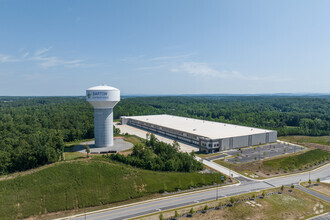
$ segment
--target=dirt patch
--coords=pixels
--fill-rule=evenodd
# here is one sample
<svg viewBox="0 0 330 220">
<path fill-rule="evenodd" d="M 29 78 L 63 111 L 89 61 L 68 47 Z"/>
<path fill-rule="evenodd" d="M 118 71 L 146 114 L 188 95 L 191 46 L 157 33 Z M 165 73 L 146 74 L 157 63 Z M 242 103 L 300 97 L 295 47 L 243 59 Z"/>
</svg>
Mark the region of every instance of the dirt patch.
<svg viewBox="0 0 330 220">
<path fill-rule="evenodd" d="M 119 152 L 117 153 L 125 156 L 126 156 L 131 154 L 132 152 L 132 150 L 128 151 Z"/>
<path fill-rule="evenodd" d="M 135 183 L 137 182 L 134 182 L 134 185 L 135 191 L 139 192 L 143 192 L 147 190 L 146 189 L 147 184 L 141 184 L 140 186 Z"/>
<path fill-rule="evenodd" d="M 316 191 L 325 195 L 330 196 L 330 184 L 326 183 L 318 183 L 312 182 L 310 187 L 307 187 L 310 189 Z M 310 184 L 306 182 L 300 185 L 302 185 L 302 186 L 306 187 L 310 185 Z"/>
</svg>

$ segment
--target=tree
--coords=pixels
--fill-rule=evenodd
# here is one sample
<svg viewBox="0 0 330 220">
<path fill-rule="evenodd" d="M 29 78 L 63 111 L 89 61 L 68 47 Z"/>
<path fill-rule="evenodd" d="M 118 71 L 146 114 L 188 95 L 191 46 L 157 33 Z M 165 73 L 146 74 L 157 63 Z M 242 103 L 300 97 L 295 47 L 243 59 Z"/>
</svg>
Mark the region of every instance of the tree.
<svg viewBox="0 0 330 220">
<path fill-rule="evenodd" d="M 319 183 L 320 182 L 320 178 L 317 178 L 317 182 Z"/>
<path fill-rule="evenodd" d="M 231 196 L 230 201 L 232 204 L 235 202 L 235 199 L 232 197 Z"/>
<path fill-rule="evenodd" d="M 114 136 L 116 136 L 120 135 L 121 132 L 119 128 L 116 128 L 113 124 L 113 130 Z"/>
<path fill-rule="evenodd" d="M 204 209 L 204 210 L 208 210 L 209 209 L 207 204 L 206 206 L 205 204 Z"/>
<path fill-rule="evenodd" d="M 191 208 L 189 212 L 190 214 L 194 214 L 195 212 L 193 208 Z"/>
<path fill-rule="evenodd" d="M 312 182 L 310 178 L 308 182 L 310 186 Z"/>
<path fill-rule="evenodd" d="M 164 217 L 162 213 L 159 215 L 159 219 L 161 220 L 164 220 Z"/>
<path fill-rule="evenodd" d="M 293 183 L 291 186 L 292 190 L 294 187 Z"/>
<path fill-rule="evenodd" d="M 89 157 L 90 149 L 89 145 L 84 145 L 85 151 L 86 149 L 87 157 L 88 159 Z"/>
<path fill-rule="evenodd" d="M 280 189 L 281 189 L 282 192 L 284 190 L 284 186 L 282 185 Z"/>
<path fill-rule="evenodd" d="M 176 209 L 175 212 L 174 218 L 175 216 L 175 218 L 179 217 L 178 211 Z"/>
</svg>

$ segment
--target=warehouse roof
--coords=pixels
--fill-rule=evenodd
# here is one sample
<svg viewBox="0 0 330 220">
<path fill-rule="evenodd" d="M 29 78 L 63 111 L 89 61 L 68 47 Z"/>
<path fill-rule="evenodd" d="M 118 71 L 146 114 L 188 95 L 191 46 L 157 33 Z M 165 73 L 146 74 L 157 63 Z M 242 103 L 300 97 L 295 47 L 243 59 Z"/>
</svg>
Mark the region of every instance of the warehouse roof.
<svg viewBox="0 0 330 220">
<path fill-rule="evenodd" d="M 209 121 L 176 116 L 168 115 L 158 115 L 136 116 L 128 116 L 124 118 L 129 118 L 141 121 L 160 126 L 182 131 L 200 136 L 206 137 L 211 139 L 215 139 L 233 137 L 242 136 L 272 132 L 271 130 L 268 130 L 250 127 L 236 125 Z"/>
</svg>

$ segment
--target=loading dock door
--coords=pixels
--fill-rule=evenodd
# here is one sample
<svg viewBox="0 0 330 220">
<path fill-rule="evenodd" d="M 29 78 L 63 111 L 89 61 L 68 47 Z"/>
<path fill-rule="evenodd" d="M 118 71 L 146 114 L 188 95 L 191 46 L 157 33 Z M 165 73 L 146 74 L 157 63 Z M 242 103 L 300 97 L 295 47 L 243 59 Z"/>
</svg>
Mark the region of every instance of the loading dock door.
<svg viewBox="0 0 330 220">
<path fill-rule="evenodd" d="M 229 141 L 229 149 L 233 149 L 233 138 L 230 138 Z"/>
<path fill-rule="evenodd" d="M 248 146 L 252 146 L 252 135 L 249 135 L 248 138 Z"/>
</svg>

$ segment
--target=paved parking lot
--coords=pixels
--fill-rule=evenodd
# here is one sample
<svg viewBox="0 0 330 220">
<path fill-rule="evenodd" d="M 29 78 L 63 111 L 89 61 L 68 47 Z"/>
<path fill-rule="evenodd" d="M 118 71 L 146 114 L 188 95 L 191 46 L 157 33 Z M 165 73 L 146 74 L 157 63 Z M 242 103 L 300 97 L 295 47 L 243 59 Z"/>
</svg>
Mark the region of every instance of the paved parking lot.
<svg viewBox="0 0 330 220">
<path fill-rule="evenodd" d="M 249 162 L 257 160 L 281 155 L 286 154 L 288 154 L 300 151 L 304 149 L 300 146 L 294 145 L 293 144 L 273 143 L 274 144 L 269 144 L 257 147 L 243 148 L 241 150 L 237 149 L 230 151 L 227 152 L 228 155 L 235 156 L 226 160 L 229 162 L 234 163 L 242 163 Z"/>
</svg>

